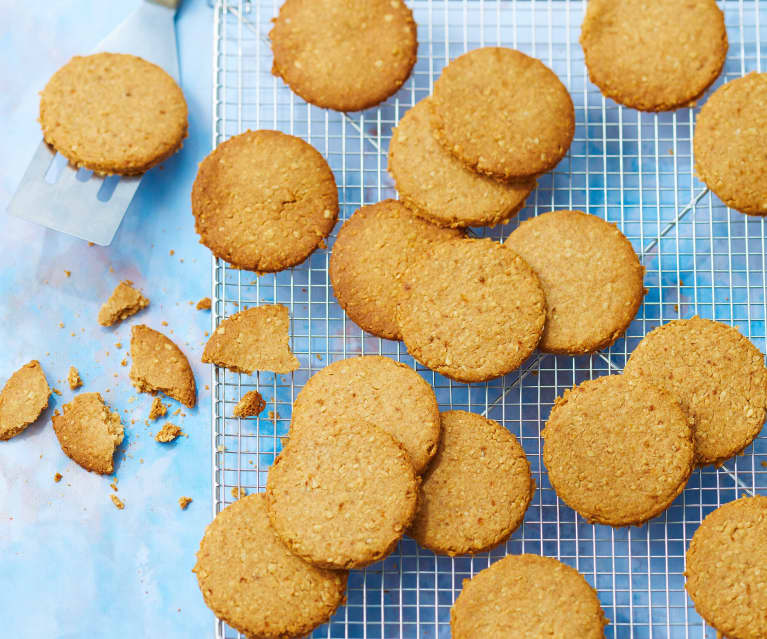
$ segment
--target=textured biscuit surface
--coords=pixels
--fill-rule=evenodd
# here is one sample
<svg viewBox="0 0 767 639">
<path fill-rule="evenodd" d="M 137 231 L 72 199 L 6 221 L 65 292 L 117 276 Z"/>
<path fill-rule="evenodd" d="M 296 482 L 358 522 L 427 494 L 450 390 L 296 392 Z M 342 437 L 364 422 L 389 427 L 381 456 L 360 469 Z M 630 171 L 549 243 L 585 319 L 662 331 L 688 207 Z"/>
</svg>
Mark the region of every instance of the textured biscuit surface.
<svg viewBox="0 0 767 639">
<path fill-rule="evenodd" d="M 187 133 L 187 107 L 182 91 L 172 77 L 159 67 L 136 56 L 111 53 L 99 53 L 89 56 L 76 56 L 54 74 L 41 93 L 40 118 L 44 139 L 76 166 L 88 168 L 100 173 L 135 174 L 142 173 L 171 155 L 180 148 Z"/>
<path fill-rule="evenodd" d="M 528 264 L 512 250 L 489 239 L 463 239 L 437 244 L 408 268 L 403 277 L 403 291 L 397 307 L 397 321 L 408 352 L 422 364 L 455 380 L 467 382 L 485 381 L 505 374 L 515 369 L 533 352 L 542 335 L 546 314 L 544 295 L 538 278 Z"/>
<path fill-rule="evenodd" d="M 465 580 L 462 591 L 451 609 L 451 630 L 453 639 L 493 639 L 501 637 L 524 637 L 528 639 L 572 638 L 587 639 L 600 639 L 604 637 L 604 626 L 608 624 L 595 591 L 576 570 L 552 558 L 524 554 L 508 556 L 481 571 L 470 580 Z"/>
<path fill-rule="evenodd" d="M 137 313 L 141 310 L 149 305 L 149 300 L 139 291 L 132 286 L 133 282 L 126 280 L 119 283 L 108 299 L 99 310 L 98 319 L 99 324 L 103 326 L 111 326 Z"/>
<path fill-rule="evenodd" d="M 268 520 L 264 495 L 260 493 L 241 498 L 220 512 L 206 530 L 201 542 L 194 571 L 205 602 L 215 615 L 239 631 L 256 639 L 282 639 L 307 635 L 313 628 L 328 620 L 345 598 L 347 573 L 314 567 L 291 553 L 278 538 Z"/>
<path fill-rule="evenodd" d="M 255 390 L 253 390 L 246 393 L 240 400 L 233 410 L 233 416 L 242 418 L 245 417 L 255 416 L 262 412 L 266 406 L 266 403 L 260 393 Z"/>
<path fill-rule="evenodd" d="M 542 434 L 544 441 L 543 458 L 551 483 L 560 499 L 590 522 L 615 526 L 638 525 L 662 512 L 682 491 L 694 467 L 694 451 L 691 420 L 671 393 L 642 380 L 622 375 L 614 375 L 586 381 L 557 398 Z"/>
<path fill-rule="evenodd" d="M 419 508 L 414 521 L 408 532 L 419 544 L 435 552 L 450 555 L 479 552 L 490 549 L 508 538 L 521 523 L 535 489 L 528 462 L 522 448 L 512 433 L 498 423 L 476 414 L 458 410 L 441 413 L 441 436 L 437 452 L 423 477 L 420 491 Z"/>
<path fill-rule="evenodd" d="M 376 105 L 395 93 L 407 79 L 416 60 L 417 48 L 417 30 L 411 11 L 402 0 L 286 0 L 281 7 L 270 36 L 274 60 L 272 72 L 283 79 L 303 99 L 318 106 L 343 111 L 358 111 Z"/>
<path fill-rule="evenodd" d="M 277 533 L 296 555 L 318 566 L 339 569 L 361 567 L 382 559 L 392 551 L 413 519 L 417 505 L 419 483 L 406 452 L 388 433 L 372 424 L 361 422 L 307 427 L 298 435 L 294 435 L 269 469 L 266 492 L 269 517 Z"/>
<path fill-rule="evenodd" d="M 523 222 L 507 239 L 505 244 L 521 256 L 533 269 L 541 280 L 547 304 L 547 321 L 539 347 L 543 351 L 568 354 L 578 354 L 592 352 L 612 344 L 625 330 L 636 314 L 644 295 L 643 278 L 644 270 L 630 243 L 617 227 L 596 216 L 577 211 L 560 210 L 542 214 Z"/>
<path fill-rule="evenodd" d="M 298 369 L 300 364 L 289 348 L 289 311 L 285 306 L 276 304 L 252 307 L 231 316 L 222 321 L 206 343 L 202 358 L 203 363 L 213 363 L 237 372 L 249 374 L 256 370 L 265 370 L 285 374 Z"/>
<path fill-rule="evenodd" d="M 440 419 L 436 397 L 428 383 L 412 368 L 383 356 L 360 356 L 337 361 L 322 369 L 310 378 L 296 398 L 292 411 L 291 434 L 299 434 L 304 430 L 317 424 L 354 423 L 364 421 L 374 424 L 387 432 L 405 448 L 417 475 L 421 473 L 435 453 L 440 435 Z"/>
<path fill-rule="evenodd" d="M 714 92 L 700 111 L 695 125 L 694 140 L 695 170 L 698 175 L 727 205 L 744 213 L 755 215 L 767 215 L 767 172 L 765 168 L 767 141 L 767 111 L 762 107 L 767 101 L 767 73 L 754 72 L 725 84 Z"/>
<path fill-rule="evenodd" d="M 191 408 L 196 405 L 196 386 L 191 367 L 186 357 L 176 344 L 163 334 L 144 325 L 134 325 L 131 331 L 131 347 L 132 366 L 129 374 L 133 385 L 140 391 L 154 394 L 159 391 Z"/>
<path fill-rule="evenodd" d="M 201 162 L 193 187 L 191 198 L 196 230 L 204 244 L 218 257 L 240 268 L 261 272 L 275 272 L 302 262 L 332 230 L 338 216 L 338 196 L 334 177 L 326 161 L 316 149 L 299 138 L 271 130 L 245 131 L 222 143 Z"/>
<path fill-rule="evenodd" d="M 114 469 L 113 457 L 115 449 L 123 442 L 124 430 L 118 412 L 109 410 L 99 393 L 83 393 L 74 397 L 72 401 L 63 405 L 63 413 L 52 417 L 53 427 L 63 451 L 68 456 L 85 469 L 102 474 L 111 474 Z"/>
<path fill-rule="evenodd" d="M 11 375 L 0 393 L 0 440 L 7 440 L 22 432 L 37 419 L 48 406 L 48 400 L 51 392 L 41 366 L 37 360 L 32 360 Z"/>
<path fill-rule="evenodd" d="M 406 268 L 431 245 L 449 239 L 462 237 L 459 231 L 439 227 L 416 216 L 398 200 L 387 200 L 360 208 L 344 223 L 333 246 L 329 266 L 329 277 L 338 301 L 352 320 L 366 331 L 388 339 L 400 339 L 395 319 L 396 304 L 401 290 L 401 279 Z"/>
<path fill-rule="evenodd" d="M 567 90 L 555 74 L 540 61 L 515 50 L 501 47 L 487 47 L 470 51 L 452 61 L 444 70 L 435 85 L 431 102 L 433 131 L 437 139 L 454 155 L 476 171 L 502 179 L 533 176 L 552 169 L 568 151 L 574 134 L 575 119 L 573 103 Z"/>
<path fill-rule="evenodd" d="M 741 497 L 720 507 L 709 514 L 695 532 L 686 557 L 686 588 L 700 615 L 723 635 L 732 639 L 762 639 L 767 636 L 767 580 L 764 573 L 767 562 L 767 496 Z"/>
<path fill-rule="evenodd" d="M 728 43 L 723 14 L 714 0 L 588 0 L 580 39 L 591 81 L 598 86 L 604 95 L 632 108 L 648 111 L 665 111 L 688 105 L 705 91 L 719 75 L 726 58 Z"/>
<path fill-rule="evenodd" d="M 694 420 L 696 463 L 701 464 L 721 463 L 740 452 L 753 441 L 762 429 L 767 408 L 767 370 L 764 365 L 764 357 L 754 345 L 736 329 L 727 325 L 698 317 L 686 320 L 675 320 L 659 327 L 647 334 L 634 351 L 625 366 L 625 373 L 643 377 L 671 392 Z"/>
<path fill-rule="evenodd" d="M 428 98 L 419 102 L 405 114 L 393 131 L 388 154 L 388 169 L 393 178 L 401 200 L 418 215 L 442 226 L 459 227 L 504 223 L 521 209 L 525 200 L 536 184 L 533 178 L 522 179 L 515 182 L 502 182 L 471 170 L 438 142 L 433 135 L 430 122 L 431 109 Z"/>
</svg>

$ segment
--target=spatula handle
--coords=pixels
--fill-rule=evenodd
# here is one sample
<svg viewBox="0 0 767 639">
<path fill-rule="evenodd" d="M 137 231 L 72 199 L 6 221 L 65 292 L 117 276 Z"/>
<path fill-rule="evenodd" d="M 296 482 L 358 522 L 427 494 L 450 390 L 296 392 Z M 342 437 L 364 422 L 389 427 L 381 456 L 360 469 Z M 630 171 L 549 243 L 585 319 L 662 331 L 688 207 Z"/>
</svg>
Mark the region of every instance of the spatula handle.
<svg viewBox="0 0 767 639">
<path fill-rule="evenodd" d="M 145 0 L 151 3 L 161 5 L 169 8 L 175 10 L 177 10 L 180 5 L 182 0 Z"/>
</svg>

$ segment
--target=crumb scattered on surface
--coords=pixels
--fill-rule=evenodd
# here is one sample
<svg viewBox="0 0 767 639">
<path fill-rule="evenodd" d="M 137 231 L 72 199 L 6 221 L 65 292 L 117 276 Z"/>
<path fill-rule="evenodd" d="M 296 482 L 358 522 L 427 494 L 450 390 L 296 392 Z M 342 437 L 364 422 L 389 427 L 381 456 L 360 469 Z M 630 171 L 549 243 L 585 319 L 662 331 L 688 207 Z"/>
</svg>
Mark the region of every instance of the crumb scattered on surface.
<svg viewBox="0 0 767 639">
<path fill-rule="evenodd" d="M 82 380 L 77 369 L 73 366 L 70 367 L 67 379 L 70 389 L 73 390 L 80 388 L 83 384 Z"/>
<path fill-rule="evenodd" d="M 122 344 L 121 342 L 118 342 L 114 344 L 117 349 L 121 349 L 122 348 Z"/>
<path fill-rule="evenodd" d="M 63 476 L 61 473 L 57 472 L 54 476 L 54 482 L 58 483 L 59 482 L 60 482 L 63 477 Z"/>
<path fill-rule="evenodd" d="M 182 496 L 179 500 L 178 499 L 179 505 L 182 510 L 185 510 L 192 501 L 192 498 L 186 496 Z"/>
<path fill-rule="evenodd" d="M 181 409 L 179 408 L 171 414 L 174 416 L 177 416 L 181 413 Z"/>
<path fill-rule="evenodd" d="M 60 327 L 58 328 L 64 328 L 64 326 L 65 326 L 63 322 L 59 322 L 58 326 Z"/>
<path fill-rule="evenodd" d="M 245 394 L 234 408 L 233 413 L 233 417 L 248 417 L 257 415 L 263 411 L 266 406 L 266 403 L 260 393 L 253 389 Z"/>
<path fill-rule="evenodd" d="M 168 326 L 168 325 L 167 321 L 163 320 L 161 323 L 162 326 Z"/>
<path fill-rule="evenodd" d="M 71 275 L 71 271 L 67 270 L 64 270 L 65 275 L 66 277 L 70 277 Z"/>
<path fill-rule="evenodd" d="M 132 287 L 133 282 L 129 280 L 124 280 L 118 284 L 107 301 L 102 306 L 98 315 L 98 321 L 101 326 L 111 326 L 133 315 L 149 305 L 149 300 L 136 289 Z"/>
<path fill-rule="evenodd" d="M 246 489 L 241 487 L 232 487 L 231 494 L 234 499 L 239 499 L 246 496 L 248 494 Z"/>
<path fill-rule="evenodd" d="M 125 508 L 124 503 L 114 494 L 110 494 L 110 497 L 113 503 L 117 509 L 122 510 Z"/>
<path fill-rule="evenodd" d="M 166 415 L 169 404 L 164 404 L 158 396 L 153 399 L 149 415 L 149 419 L 155 420 Z"/>
<path fill-rule="evenodd" d="M 175 252 L 172 248 L 169 252 L 169 255 L 172 256 L 176 253 Z"/>
<path fill-rule="evenodd" d="M 181 428 L 173 423 L 167 422 L 155 436 L 155 440 L 162 443 L 168 443 L 174 441 L 179 436 L 183 434 L 183 432 Z"/>
<path fill-rule="evenodd" d="M 118 492 L 117 479 L 116 477 L 109 485 L 115 492 Z"/>
<path fill-rule="evenodd" d="M 276 420 L 282 419 L 278 411 L 269 411 L 268 414 L 269 419 Z"/>
<path fill-rule="evenodd" d="M 210 310 L 212 303 L 210 297 L 206 297 L 199 300 L 196 305 L 196 310 Z"/>
<path fill-rule="evenodd" d="M 121 366 L 127 366 L 127 358 L 124 358 L 121 362 Z"/>
<path fill-rule="evenodd" d="M 761 461 L 761 463 L 762 467 L 767 468 L 767 461 Z"/>
<path fill-rule="evenodd" d="M 56 395 L 60 396 L 63 394 L 58 389 L 54 388 L 52 390 Z"/>
</svg>

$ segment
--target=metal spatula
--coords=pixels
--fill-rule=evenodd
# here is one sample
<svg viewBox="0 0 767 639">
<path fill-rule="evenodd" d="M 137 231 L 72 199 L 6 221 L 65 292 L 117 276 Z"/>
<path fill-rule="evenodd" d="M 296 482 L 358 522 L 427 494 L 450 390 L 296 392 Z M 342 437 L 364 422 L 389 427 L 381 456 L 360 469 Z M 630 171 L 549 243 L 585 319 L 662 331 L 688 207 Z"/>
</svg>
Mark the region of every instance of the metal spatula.
<svg viewBox="0 0 767 639">
<path fill-rule="evenodd" d="M 42 140 L 8 208 L 10 214 L 103 246 L 110 244 L 138 187 L 142 176 L 98 176 L 85 169 L 74 169 L 65 159 Z M 178 82 L 179 72 L 174 23 L 174 17 L 181 0 L 143 0 L 142 4 L 98 46 L 94 52 L 128 53 L 139 56 L 161 67 Z"/>
</svg>

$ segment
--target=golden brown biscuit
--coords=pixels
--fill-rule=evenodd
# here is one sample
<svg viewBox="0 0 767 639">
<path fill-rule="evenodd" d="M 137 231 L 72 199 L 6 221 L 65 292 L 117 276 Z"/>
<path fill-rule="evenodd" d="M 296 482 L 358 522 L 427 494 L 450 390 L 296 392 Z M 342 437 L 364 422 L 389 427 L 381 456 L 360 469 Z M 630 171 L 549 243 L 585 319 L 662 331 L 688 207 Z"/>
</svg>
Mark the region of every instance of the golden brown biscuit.
<svg viewBox="0 0 767 639">
<path fill-rule="evenodd" d="M 108 299 L 99 310 L 98 319 L 99 324 L 103 326 L 111 326 L 138 312 L 149 305 L 149 299 L 142 295 L 140 291 L 132 287 L 133 282 L 128 279 L 119 283 Z"/>
<path fill-rule="evenodd" d="M 41 366 L 37 360 L 32 360 L 11 375 L 0 393 L 0 440 L 8 440 L 24 431 L 27 427 L 37 420 L 48 405 L 48 400 L 51 392 Z"/>
<path fill-rule="evenodd" d="M 78 370 L 74 366 L 70 366 L 68 374 L 67 379 L 68 384 L 71 390 L 75 390 L 81 387 L 83 383 Z"/>
<path fill-rule="evenodd" d="M 607 96 L 622 104 L 644 111 L 666 111 L 689 105 L 709 87 L 719 75 L 726 59 L 728 43 L 723 14 L 714 0 L 588 0 L 580 38 L 590 79 Z"/>
<path fill-rule="evenodd" d="M 345 571 L 327 570 L 313 566 L 292 554 L 277 537 L 269 523 L 266 511 L 264 494 L 245 496 L 221 511 L 207 528 L 201 542 L 194 571 L 206 605 L 223 621 L 249 637 L 260 639 L 280 639 L 303 636 L 329 619 L 345 598 L 347 575 Z"/>
<path fill-rule="evenodd" d="M 753 441 L 762 429 L 767 409 L 767 369 L 764 364 L 764 357 L 754 345 L 735 328 L 710 320 L 694 317 L 688 320 L 675 320 L 659 327 L 647 334 L 634 351 L 625 366 L 625 373 L 649 380 L 671 392 L 694 420 L 695 450 L 696 464 L 719 464 L 740 452 Z"/>
<path fill-rule="evenodd" d="M 262 412 L 266 406 L 266 403 L 260 393 L 256 389 L 245 393 L 233 410 L 233 416 L 241 418 L 255 416 Z"/>
<path fill-rule="evenodd" d="M 136 56 L 113 53 L 99 53 L 83 57 L 75 56 L 54 74 L 41 93 L 39 117 L 45 141 L 65 156 L 76 166 L 91 169 L 98 173 L 132 175 L 142 173 L 179 150 L 187 133 L 187 107 L 182 91 L 172 77 L 158 66 Z"/>
<path fill-rule="evenodd" d="M 236 267 L 261 272 L 279 271 L 303 262 L 332 230 L 338 215 L 338 196 L 334 177 L 326 161 L 318 151 L 299 138 L 271 130 L 245 131 L 222 143 L 201 162 L 193 187 L 191 198 L 196 230 L 204 244 L 217 256 Z"/>
<path fill-rule="evenodd" d="M 417 505 L 419 483 L 405 449 L 381 428 L 359 421 L 354 423 L 344 422 L 306 427 L 300 435 L 293 436 L 269 470 L 266 490 L 268 515 L 277 534 L 293 553 L 317 566 L 336 569 L 360 568 L 386 557 L 394 548 L 414 517 Z"/>
<path fill-rule="evenodd" d="M 489 549 L 506 540 L 521 523 L 536 487 L 524 451 L 513 434 L 496 422 L 470 412 L 455 410 L 441 413 L 441 435 L 437 452 L 423 477 L 416 516 L 408 532 L 420 545 L 437 553 L 452 555 L 481 552 Z"/>
<path fill-rule="evenodd" d="M 631 244 L 616 226 L 596 216 L 577 211 L 562 210 L 545 213 L 523 222 L 504 242 L 528 263 L 540 278 L 547 304 L 547 320 L 539 347 L 541 351 L 573 355 L 592 352 L 607 347 L 622 335 L 637 313 L 645 292 L 643 285 L 644 270 Z"/>
<path fill-rule="evenodd" d="M 431 108 L 427 97 L 407 111 L 393 131 L 388 154 L 388 169 L 393 178 L 401 201 L 416 214 L 442 226 L 461 227 L 505 223 L 524 206 L 525 199 L 536 185 L 535 178 L 522 179 L 515 182 L 502 182 L 476 172 L 468 168 L 434 138 L 430 124 Z"/>
<path fill-rule="evenodd" d="M 416 25 L 411 11 L 402 0 L 285 0 L 269 34 L 274 58 L 272 73 L 281 78 L 302 98 L 315 105 L 340 111 L 359 111 L 376 105 L 397 92 L 410 75 L 417 53 Z"/>
<path fill-rule="evenodd" d="M 301 364 L 289 349 L 289 312 L 285 306 L 277 304 L 252 307 L 224 319 L 213 333 L 206 344 L 202 357 L 202 362 L 225 367 L 233 371 L 249 374 L 257 370 L 264 370 L 282 374 L 286 374 L 298 369 Z"/>
<path fill-rule="evenodd" d="M 544 440 L 543 458 L 551 483 L 560 499 L 590 522 L 615 526 L 639 525 L 663 512 L 683 490 L 694 466 L 692 420 L 670 393 L 643 380 L 625 375 L 612 375 L 586 381 L 567 391 L 557 399 L 541 434 Z"/>
<path fill-rule="evenodd" d="M 528 264 L 510 249 L 489 239 L 462 239 L 437 244 L 409 267 L 402 278 L 403 291 L 397 307 L 396 316 L 408 352 L 422 364 L 457 381 L 469 382 L 484 381 L 503 375 L 517 368 L 534 350 L 542 335 L 546 314 L 544 295 L 538 278 Z"/>
<path fill-rule="evenodd" d="M 150 408 L 149 419 L 151 420 L 155 420 L 166 415 L 169 404 L 164 404 L 160 398 L 161 397 L 154 397 Z"/>
<path fill-rule="evenodd" d="M 343 225 L 333 246 L 329 264 L 329 278 L 338 301 L 352 320 L 364 330 L 387 339 L 401 339 L 395 319 L 395 310 L 401 287 L 401 278 L 406 268 L 429 247 L 437 242 L 463 237 L 460 231 L 442 228 L 417 217 L 400 202 L 391 199 L 360 208 Z"/>
<path fill-rule="evenodd" d="M 52 419 L 54 431 L 65 454 L 85 469 L 102 474 L 111 474 L 114 470 L 113 456 L 116 449 L 123 441 L 124 431 L 118 412 L 109 410 L 99 393 L 81 393 L 63 407 L 63 414 L 55 414 Z"/>
<path fill-rule="evenodd" d="M 741 497 L 720 507 L 709 514 L 695 532 L 686 556 L 686 588 L 700 615 L 723 635 L 731 639 L 764 639 L 767 635 L 767 581 L 764 574 L 767 563 L 767 496 Z"/>
<path fill-rule="evenodd" d="M 695 171 L 711 190 L 729 206 L 749 215 L 767 215 L 767 173 L 763 167 L 764 150 L 767 146 L 767 112 L 763 107 L 767 98 L 767 73 L 754 72 L 725 84 L 713 93 L 702 108 L 696 121 L 694 139 Z"/>
<path fill-rule="evenodd" d="M 184 433 L 181 428 L 173 423 L 167 422 L 162 427 L 155 435 L 155 441 L 162 443 L 168 443 L 173 441 L 178 437 Z"/>
<path fill-rule="evenodd" d="M 552 169 L 565 155 L 572 141 L 575 127 L 574 107 L 568 91 L 553 71 L 540 61 L 515 50 L 501 47 L 487 47 L 469 51 L 448 64 L 435 84 L 431 103 L 433 133 L 444 147 L 468 166 L 478 172 L 501 179 L 528 178 Z"/>
<path fill-rule="evenodd" d="M 386 431 L 405 448 L 417 475 L 421 473 L 435 454 L 440 435 L 440 421 L 437 400 L 429 384 L 412 368 L 383 356 L 360 356 L 337 361 L 322 369 L 310 378 L 296 398 L 293 408 L 290 435 L 299 434 L 307 428 L 318 424 L 353 423 L 364 421 L 374 424 Z"/>
<path fill-rule="evenodd" d="M 130 372 L 130 377 L 133 384 L 139 391 L 154 394 L 159 391 L 193 409 L 196 403 L 196 386 L 192 370 L 187 358 L 174 342 L 161 333 L 143 325 L 134 325 L 131 331 L 131 346 L 132 366 Z"/>
<path fill-rule="evenodd" d="M 607 621 L 595 591 L 575 569 L 552 558 L 525 554 L 507 556 L 464 582 L 462 591 L 451 609 L 451 621 L 452 639 L 494 639 L 503 637 L 533 639 L 567 638 L 572 639 L 602 639 Z"/>
</svg>

